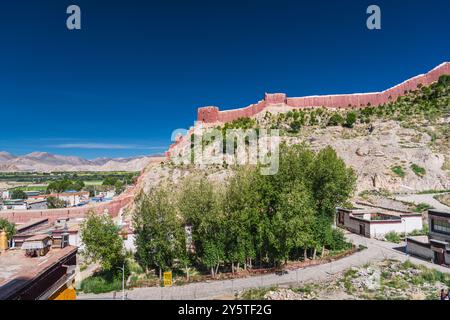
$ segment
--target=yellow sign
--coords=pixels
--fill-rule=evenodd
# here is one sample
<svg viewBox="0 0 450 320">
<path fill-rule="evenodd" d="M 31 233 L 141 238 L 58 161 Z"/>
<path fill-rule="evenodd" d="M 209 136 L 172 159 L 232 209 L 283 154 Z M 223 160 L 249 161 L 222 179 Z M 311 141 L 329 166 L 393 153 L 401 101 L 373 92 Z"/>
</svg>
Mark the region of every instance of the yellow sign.
<svg viewBox="0 0 450 320">
<path fill-rule="evenodd" d="M 165 287 L 170 286 L 172 286 L 172 273 L 171 271 L 169 272 L 164 272 L 163 277 L 164 281 L 164 285 Z"/>
<path fill-rule="evenodd" d="M 76 300 L 76 291 L 74 287 L 72 286 L 70 286 L 68 287 L 65 286 L 59 290 L 48 299 L 51 300 Z"/>
</svg>

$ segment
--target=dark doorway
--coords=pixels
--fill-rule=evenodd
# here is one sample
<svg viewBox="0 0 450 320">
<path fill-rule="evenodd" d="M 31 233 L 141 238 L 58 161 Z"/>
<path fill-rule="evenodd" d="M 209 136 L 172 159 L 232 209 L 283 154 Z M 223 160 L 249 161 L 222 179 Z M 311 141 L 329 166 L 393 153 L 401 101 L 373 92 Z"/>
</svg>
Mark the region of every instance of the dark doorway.
<svg viewBox="0 0 450 320">
<path fill-rule="evenodd" d="M 343 212 L 339 212 L 339 214 L 338 218 L 339 224 L 344 225 L 344 214 Z"/>
<path fill-rule="evenodd" d="M 360 225 L 359 228 L 359 234 L 365 236 L 365 225 Z"/>
<path fill-rule="evenodd" d="M 443 252 L 436 252 L 435 250 L 434 255 L 434 257 L 435 263 L 441 265 L 445 263 L 445 259 L 444 254 Z"/>
</svg>

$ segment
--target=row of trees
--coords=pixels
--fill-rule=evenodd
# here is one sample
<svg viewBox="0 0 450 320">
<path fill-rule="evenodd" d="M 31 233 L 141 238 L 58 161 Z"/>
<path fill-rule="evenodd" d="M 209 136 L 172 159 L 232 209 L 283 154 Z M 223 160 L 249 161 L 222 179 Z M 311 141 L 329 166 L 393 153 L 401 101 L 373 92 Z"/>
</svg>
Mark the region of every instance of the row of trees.
<svg viewBox="0 0 450 320">
<path fill-rule="evenodd" d="M 71 190 L 80 191 L 85 187 L 85 183 L 83 181 L 79 180 L 75 181 L 64 179 L 65 180 L 60 180 L 54 181 L 49 183 L 47 187 L 47 194 L 54 193 L 61 193 L 67 190 Z"/>
<path fill-rule="evenodd" d="M 279 266 L 289 260 L 299 260 L 325 252 L 325 248 L 332 250 L 340 250 L 348 247 L 342 234 L 332 227 L 336 207 L 345 203 L 354 190 L 356 178 L 352 169 L 346 167 L 344 162 L 338 157 L 333 149 L 329 147 L 315 153 L 304 146 L 290 146 L 282 145 L 280 149 L 280 164 L 278 173 L 270 176 L 260 175 L 259 167 L 238 169 L 226 185 L 217 185 L 210 182 L 205 178 L 189 178 L 183 181 L 178 191 L 172 185 L 166 184 L 153 189 L 137 198 L 133 218 L 136 240 L 138 262 L 146 269 L 156 269 L 161 274 L 165 269 L 189 268 L 193 266 L 201 270 L 207 270 L 215 277 L 220 269 L 234 271 L 241 266 L 246 269 L 255 266 Z"/>
<path fill-rule="evenodd" d="M 130 177 L 125 179 L 119 179 L 116 177 L 106 177 L 101 185 L 109 187 L 114 187 L 115 189 L 116 194 L 119 194 L 123 192 L 126 184 L 130 184 L 133 183 L 133 179 Z"/>
</svg>

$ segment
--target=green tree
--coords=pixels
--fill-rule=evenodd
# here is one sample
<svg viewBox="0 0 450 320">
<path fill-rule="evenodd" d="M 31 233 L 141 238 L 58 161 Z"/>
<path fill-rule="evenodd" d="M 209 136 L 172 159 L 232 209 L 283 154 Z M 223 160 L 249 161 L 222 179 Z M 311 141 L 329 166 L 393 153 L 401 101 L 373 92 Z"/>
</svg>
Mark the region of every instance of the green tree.
<svg viewBox="0 0 450 320">
<path fill-rule="evenodd" d="M 11 195 L 11 198 L 14 199 L 27 199 L 27 195 L 26 194 L 23 190 L 19 189 L 14 189 Z"/>
<path fill-rule="evenodd" d="M 51 197 L 47 197 L 47 207 L 50 209 L 63 208 L 67 206 L 67 203 L 63 200 L 57 198 L 57 197 L 49 196 Z"/>
<path fill-rule="evenodd" d="M 294 133 L 298 133 L 300 131 L 301 127 L 301 125 L 302 125 L 300 120 L 295 120 L 291 122 L 290 127 L 292 132 Z"/>
<path fill-rule="evenodd" d="M 173 267 L 177 259 L 184 255 L 186 250 L 184 229 L 179 218 L 176 213 L 176 209 L 167 186 L 152 189 L 146 194 L 140 194 L 137 199 L 136 204 L 136 208 L 133 214 L 133 224 L 135 231 L 136 238 L 137 256 L 139 263 L 148 270 L 150 268 L 157 268 L 159 271 L 159 277 L 162 278 L 162 272 L 169 268 Z"/>
<path fill-rule="evenodd" d="M 47 187 L 47 194 L 54 193 L 61 193 L 67 190 L 74 189 L 74 186 L 72 181 L 67 179 L 62 179 L 64 180 L 59 180 L 51 182 Z"/>
<path fill-rule="evenodd" d="M 85 183 L 83 181 L 79 180 L 74 182 L 73 181 L 71 188 L 72 189 L 77 191 L 81 191 L 85 187 Z"/>
<path fill-rule="evenodd" d="M 314 202 L 311 193 L 304 184 L 299 183 L 290 189 L 285 189 L 280 198 L 276 208 L 276 212 L 271 221 L 271 227 L 268 232 L 272 258 L 277 265 L 283 262 L 287 263 L 291 252 L 295 249 L 301 248 L 305 249 L 313 245 L 313 232 L 312 228 L 315 218 Z"/>
<path fill-rule="evenodd" d="M 4 230 L 6 233 L 9 240 L 15 235 L 16 231 L 15 224 L 10 222 L 7 220 L 3 218 L 0 218 L 0 230 Z"/>
<path fill-rule="evenodd" d="M 335 126 L 342 125 L 344 122 L 344 118 L 338 113 L 336 112 L 332 114 L 332 115 L 329 119 L 327 125 L 330 126 Z"/>
<path fill-rule="evenodd" d="M 214 190 L 213 185 L 205 179 L 189 179 L 185 181 L 179 200 L 179 210 L 183 213 L 186 224 L 192 226 L 192 237 L 195 247 L 195 254 L 199 263 L 203 265 L 210 270 L 212 277 L 215 277 L 221 264 L 225 262 L 226 254 L 225 252 L 226 248 L 225 220 L 222 208 L 223 202 L 222 193 Z"/>
<path fill-rule="evenodd" d="M 357 116 L 355 112 L 348 112 L 346 116 L 345 126 L 349 128 L 353 128 L 354 125 L 357 119 Z"/>
<path fill-rule="evenodd" d="M 310 184 L 311 190 L 316 203 L 317 212 L 326 216 L 330 222 L 333 221 L 336 207 L 343 205 L 353 193 L 356 185 L 356 175 L 351 167 L 347 167 L 344 161 L 338 157 L 335 151 L 329 146 L 320 151 L 316 154 L 308 169 L 308 184 Z"/>
<path fill-rule="evenodd" d="M 122 238 L 119 234 L 119 228 L 113 221 L 109 215 L 99 215 L 94 212 L 90 212 L 81 226 L 81 235 L 84 246 L 83 253 L 87 259 L 93 262 L 99 262 L 101 265 L 103 270 L 114 273 L 118 273 L 118 267 L 122 266 L 125 260 L 125 257 Z"/>
<path fill-rule="evenodd" d="M 120 194 L 125 190 L 125 186 L 123 182 L 119 180 L 118 179 L 114 185 L 115 191 L 116 194 Z"/>
<path fill-rule="evenodd" d="M 233 273 L 235 270 L 235 265 L 239 269 L 239 264 L 243 264 L 245 269 L 252 266 L 252 262 L 256 257 L 257 252 L 261 249 L 261 243 L 259 240 L 262 236 L 264 217 L 260 214 L 258 196 L 254 187 L 255 178 L 254 180 L 255 171 L 248 168 L 245 168 L 237 171 L 235 176 L 231 179 L 227 187 L 224 204 L 225 220 L 227 260 L 231 263 Z"/>
<path fill-rule="evenodd" d="M 108 176 L 103 180 L 103 185 L 110 186 L 114 186 L 118 180 L 116 177 Z"/>
</svg>

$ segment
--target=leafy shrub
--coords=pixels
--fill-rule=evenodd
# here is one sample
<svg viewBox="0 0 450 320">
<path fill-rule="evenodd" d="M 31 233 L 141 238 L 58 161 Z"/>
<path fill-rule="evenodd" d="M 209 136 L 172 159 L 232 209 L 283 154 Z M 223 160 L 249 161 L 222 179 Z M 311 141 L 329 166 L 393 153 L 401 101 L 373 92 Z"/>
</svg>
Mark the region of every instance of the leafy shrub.
<svg viewBox="0 0 450 320">
<path fill-rule="evenodd" d="M 85 293 L 92 293 L 96 294 L 122 290 L 122 279 L 118 276 L 115 277 L 108 273 L 97 273 L 92 276 L 85 279 L 81 282 L 81 290 Z"/>
<path fill-rule="evenodd" d="M 246 291 L 242 294 L 241 298 L 244 300 L 263 300 L 265 295 L 266 294 L 270 291 L 276 290 L 278 288 L 274 287 L 269 287 L 271 288 L 267 288 L 251 289 Z"/>
<path fill-rule="evenodd" d="M 400 243 L 401 240 L 400 235 L 393 231 L 391 231 L 385 234 L 385 239 L 390 242 L 396 243 Z"/>
<path fill-rule="evenodd" d="M 438 83 L 443 85 L 446 86 L 450 85 L 450 75 L 444 75 L 440 76 L 440 77 L 438 81 Z"/>
<path fill-rule="evenodd" d="M 8 240 L 9 239 L 11 239 L 16 233 L 16 229 L 15 224 L 10 222 L 7 220 L 3 218 L 0 218 L 0 230 L 4 230 L 6 232 Z"/>
<path fill-rule="evenodd" d="M 419 212 L 420 213 L 432 208 L 433 207 L 426 203 L 421 203 L 417 205 L 414 210 L 415 212 Z"/>
<path fill-rule="evenodd" d="M 345 126 L 349 128 L 353 128 L 354 125 L 357 119 L 357 116 L 355 112 L 349 112 L 346 117 Z"/>
<path fill-rule="evenodd" d="M 391 168 L 392 172 L 396 174 L 397 175 L 402 178 L 405 177 L 405 173 L 402 167 L 400 166 L 395 166 Z"/>
<path fill-rule="evenodd" d="M 422 167 L 419 166 L 415 164 L 412 164 L 411 167 L 412 170 L 417 176 L 422 177 L 426 174 L 426 170 Z"/>
<path fill-rule="evenodd" d="M 330 249 L 333 250 L 343 250 L 350 249 L 352 245 L 348 242 L 346 241 L 344 233 L 341 230 L 337 229 L 333 229 L 332 232 L 332 241 L 330 245 Z"/>
<path fill-rule="evenodd" d="M 335 126 L 342 125 L 344 122 L 344 118 L 338 113 L 333 113 L 333 114 L 329 119 L 327 125 L 330 126 Z"/>
<path fill-rule="evenodd" d="M 299 131 L 301 127 L 301 122 L 298 120 L 294 120 L 290 125 L 291 131 L 295 133 L 299 132 Z"/>
</svg>

